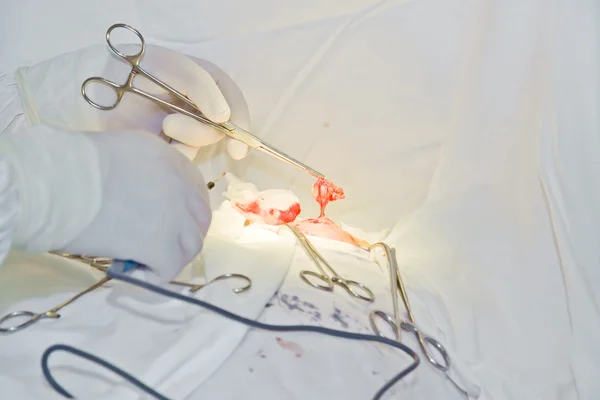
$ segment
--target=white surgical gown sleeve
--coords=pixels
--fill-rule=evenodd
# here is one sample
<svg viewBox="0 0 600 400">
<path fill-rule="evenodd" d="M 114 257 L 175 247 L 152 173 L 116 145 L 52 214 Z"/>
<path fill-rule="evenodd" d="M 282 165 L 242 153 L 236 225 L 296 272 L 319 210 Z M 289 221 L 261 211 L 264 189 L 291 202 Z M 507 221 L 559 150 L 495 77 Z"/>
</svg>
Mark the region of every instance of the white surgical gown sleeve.
<svg viewBox="0 0 600 400">
<path fill-rule="evenodd" d="M 14 176 L 6 158 L 0 155 L 0 264 L 4 263 L 7 255 L 11 247 L 13 234 L 18 220 L 19 209 L 20 210 Z"/>
<path fill-rule="evenodd" d="M 17 187 L 14 174 L 7 158 L 0 153 L 0 264 L 4 263 L 6 257 L 10 250 L 13 240 L 13 236 L 17 225 L 20 208 L 17 191 Z M 0 77 L 0 134 L 5 135 L 10 133 L 23 119 L 23 113 L 19 99 L 16 81 L 12 74 L 2 74 Z"/>
<path fill-rule="evenodd" d="M 0 74 L 0 264 L 4 262 L 11 247 L 30 252 L 43 252 L 61 248 L 74 239 L 95 217 L 100 207 L 101 197 L 101 175 L 97 150 L 88 138 L 74 132 L 65 132 L 41 125 L 29 126 L 25 117 L 15 74 Z"/>
</svg>

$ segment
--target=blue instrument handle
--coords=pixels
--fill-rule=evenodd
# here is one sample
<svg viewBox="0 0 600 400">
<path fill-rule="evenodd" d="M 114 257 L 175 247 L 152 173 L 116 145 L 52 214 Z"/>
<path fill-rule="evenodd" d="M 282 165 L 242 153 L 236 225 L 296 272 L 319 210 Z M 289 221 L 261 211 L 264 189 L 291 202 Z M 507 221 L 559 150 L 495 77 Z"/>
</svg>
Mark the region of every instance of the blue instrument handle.
<svg viewBox="0 0 600 400">
<path fill-rule="evenodd" d="M 114 260 L 111 265 L 108 269 L 109 271 L 114 272 L 118 274 L 124 274 L 131 273 L 138 269 L 143 270 L 149 268 L 144 265 L 131 260 Z"/>
</svg>

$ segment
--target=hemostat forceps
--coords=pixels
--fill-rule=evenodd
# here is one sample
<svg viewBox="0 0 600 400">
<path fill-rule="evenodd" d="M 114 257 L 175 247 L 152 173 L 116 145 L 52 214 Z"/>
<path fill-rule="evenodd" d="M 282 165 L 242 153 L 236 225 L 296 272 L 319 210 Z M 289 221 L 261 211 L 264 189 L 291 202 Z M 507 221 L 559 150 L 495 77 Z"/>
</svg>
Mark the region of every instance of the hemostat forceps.
<svg viewBox="0 0 600 400">
<path fill-rule="evenodd" d="M 195 293 L 204 287 L 217 281 L 236 278 L 246 281 L 246 285 L 232 289 L 233 292 L 237 294 L 242 293 L 250 289 L 252 285 L 251 279 L 245 275 L 236 273 L 226 273 L 216 277 L 207 283 L 197 284 L 178 281 L 170 281 L 169 283 L 171 284 L 188 287 L 190 292 Z M 73 259 L 81 261 L 90 266 L 103 272 L 104 272 L 110 267 L 113 262 L 113 260 L 109 258 L 85 256 L 86 255 L 76 255 L 67 253 L 55 252 L 50 253 L 70 259 Z"/>
<path fill-rule="evenodd" d="M 246 291 L 251 288 L 252 283 L 250 279 L 246 276 L 241 274 L 233 273 L 227 273 L 221 275 L 206 283 L 200 284 L 196 284 L 176 281 L 172 281 L 169 283 L 176 285 L 189 287 L 190 292 L 194 293 L 206 286 L 212 283 L 217 281 L 222 280 L 233 278 L 238 278 L 246 281 L 248 285 L 232 289 L 234 293 L 241 293 Z"/>
<path fill-rule="evenodd" d="M 50 318 L 51 319 L 57 319 L 61 317 L 58 313 L 61 309 L 70 304 L 82 296 L 92 291 L 108 282 L 112 278 L 105 277 L 93 285 L 82 291 L 63 303 L 43 313 L 36 313 L 29 311 L 18 311 L 10 313 L 1 318 L 0 319 L 0 333 L 12 333 L 23 329 L 42 319 Z M 2 324 L 7 321 L 14 318 L 18 318 L 19 317 L 30 317 L 28 320 L 20 324 L 2 328 Z"/>
<path fill-rule="evenodd" d="M 408 300 L 408 296 L 399 272 L 395 255 L 395 250 L 391 248 L 384 243 L 379 242 L 369 246 L 369 251 L 377 247 L 382 247 L 387 258 L 390 274 L 391 297 L 393 304 L 393 317 L 384 311 L 378 310 L 372 311 L 369 316 L 369 320 L 372 328 L 377 335 L 384 336 L 380 331 L 376 323 L 376 318 L 383 319 L 393 331 L 397 341 L 401 342 L 401 329 L 416 335 L 423 353 L 430 363 L 437 369 L 446 372 L 450 367 L 450 358 L 445 348 L 436 340 L 428 336 L 423 335 L 421 331 L 415 326 L 415 319 Z M 398 293 L 400 293 L 409 318 L 410 322 L 402 321 L 399 314 L 398 307 Z M 438 362 L 432 355 L 427 345 L 429 345 L 436 349 L 439 354 L 443 359 L 443 363 Z"/>
<path fill-rule="evenodd" d="M 42 319 L 56 319 L 60 318 L 58 311 L 70 304 L 82 296 L 100 287 L 111 280 L 113 278 L 106 277 L 57 306 L 43 313 L 36 313 L 29 311 L 18 311 L 10 313 L 0 318 L 0 333 L 13 333 L 23 329 Z M 210 284 L 219 280 L 234 278 L 245 280 L 248 283 L 244 286 L 232 289 L 234 293 L 238 294 L 250 290 L 252 283 L 251 279 L 244 275 L 233 273 L 228 273 L 219 276 L 208 282 L 203 284 L 196 284 L 174 281 L 169 283 L 184 286 L 189 286 L 191 292 L 195 292 Z M 108 258 L 85 256 L 59 252 L 49 252 L 52 254 L 66 258 L 80 261 L 100 271 L 105 272 L 114 261 Z M 14 325 L 6 327 L 1 327 L 6 321 L 20 317 L 29 317 L 29 319 L 18 325 Z"/>
<path fill-rule="evenodd" d="M 129 92 L 136 94 L 187 116 L 214 127 L 231 138 L 242 142 L 253 148 L 257 149 L 300 169 L 316 177 L 325 177 L 321 173 L 296 160 L 290 156 L 278 150 L 251 133 L 230 122 L 218 123 L 211 121 L 204 116 L 194 103 L 181 93 L 144 70 L 140 65 L 145 52 L 146 46 L 145 40 L 139 31 L 127 24 L 114 24 L 107 30 L 106 40 L 111 50 L 118 56 L 130 64 L 132 69 L 125 84 L 121 85 L 100 77 L 92 77 L 85 80 L 82 85 L 82 95 L 89 104 L 100 110 L 112 110 L 121 102 L 124 93 Z M 119 28 L 124 28 L 134 33 L 140 39 L 141 49 L 137 54 L 127 55 L 120 52 L 111 42 L 110 35 L 113 30 Z M 190 111 L 133 87 L 133 80 L 137 75 L 141 75 L 153 82 L 190 107 L 194 111 Z M 117 93 L 117 98 L 113 105 L 106 106 L 100 105 L 89 98 L 86 92 L 86 88 L 90 83 L 101 84 L 111 88 Z"/>
<path fill-rule="evenodd" d="M 366 286 L 359 282 L 351 280 L 347 280 L 339 275 L 314 247 L 306 237 L 294 226 L 289 224 L 285 224 L 294 234 L 308 255 L 320 270 L 322 274 L 308 270 L 301 270 L 300 275 L 301 279 L 306 283 L 311 286 L 318 289 L 332 292 L 336 283 L 343 288 L 352 296 L 369 302 L 373 302 L 375 297 L 372 291 Z M 315 278 L 323 283 L 321 284 L 312 282 L 308 277 Z M 332 276 L 327 276 L 326 268 Z"/>
</svg>

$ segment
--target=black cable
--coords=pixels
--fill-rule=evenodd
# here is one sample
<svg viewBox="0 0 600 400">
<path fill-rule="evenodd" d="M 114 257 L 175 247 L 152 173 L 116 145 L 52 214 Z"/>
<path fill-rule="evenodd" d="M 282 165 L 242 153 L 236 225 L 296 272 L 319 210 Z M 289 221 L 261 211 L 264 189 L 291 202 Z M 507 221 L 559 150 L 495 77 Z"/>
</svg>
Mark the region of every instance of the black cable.
<svg viewBox="0 0 600 400">
<path fill-rule="evenodd" d="M 68 345 L 62 344 L 55 344 L 46 349 L 42 357 L 42 369 L 45 377 L 52 387 L 63 396 L 71 399 L 75 398 L 67 391 L 58 384 L 51 374 L 48 364 L 48 359 L 51 353 L 61 350 L 76 355 L 93 362 L 110 370 L 151 395 L 160 400 L 170 400 L 170 399 L 157 392 L 133 376 L 110 363 L 98 357 Z"/>
<path fill-rule="evenodd" d="M 155 293 L 196 305 L 212 311 L 220 315 L 251 327 L 269 331 L 288 332 L 312 332 L 346 339 L 381 343 L 401 350 L 413 358 L 413 363 L 396 375 L 375 394 L 372 400 L 378 400 L 395 384 L 417 368 L 420 362 L 418 355 L 408 347 L 401 343 L 384 337 L 341 331 L 317 326 L 301 325 L 271 325 L 248 319 L 198 299 L 173 292 L 123 274 L 108 269 L 105 275 L 116 280 L 120 280 L 145 289 Z M 52 377 L 48 364 L 48 359 L 51 353 L 60 350 L 66 351 L 105 367 L 156 398 L 160 400 L 169 400 L 168 398 L 155 391 L 131 375 L 125 372 L 112 364 L 93 355 L 67 345 L 59 344 L 47 348 L 42 357 L 42 367 L 45 378 L 56 391 L 67 398 L 75 398 Z"/>
</svg>

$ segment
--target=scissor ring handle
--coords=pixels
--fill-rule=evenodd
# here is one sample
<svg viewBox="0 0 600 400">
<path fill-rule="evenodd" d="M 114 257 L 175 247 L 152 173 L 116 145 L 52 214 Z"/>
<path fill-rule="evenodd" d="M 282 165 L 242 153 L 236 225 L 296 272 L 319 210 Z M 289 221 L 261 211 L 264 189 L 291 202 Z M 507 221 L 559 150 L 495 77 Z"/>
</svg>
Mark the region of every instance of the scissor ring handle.
<svg viewBox="0 0 600 400">
<path fill-rule="evenodd" d="M 441 371 L 447 371 L 450 367 L 450 358 L 444 347 L 436 340 L 430 337 L 426 336 L 421 336 L 421 340 L 427 344 L 432 346 L 436 349 L 443 359 L 443 363 L 438 362 L 431 354 L 429 350 L 423 349 L 423 351 L 428 360 L 433 366 Z M 425 345 L 422 347 L 426 347 Z"/>
<path fill-rule="evenodd" d="M 5 333 L 9 333 L 18 331 L 25 328 L 34 322 L 42 316 L 39 314 L 28 311 L 17 311 L 8 314 L 0 318 L 0 326 L 5 322 L 11 319 L 19 317 L 30 317 L 30 319 L 18 325 L 10 326 L 6 328 L 0 328 L 0 332 Z"/>
<path fill-rule="evenodd" d="M 111 110 L 117 107 L 121 101 L 124 94 L 127 90 L 126 88 L 122 86 L 108 80 L 104 78 L 98 77 L 92 77 L 85 80 L 82 85 L 81 90 L 82 95 L 89 104 L 98 109 L 106 111 Z M 104 106 L 95 102 L 87 96 L 86 87 L 89 83 L 94 83 L 103 85 L 111 88 L 117 93 L 117 98 L 113 104 L 108 106 Z"/>
<path fill-rule="evenodd" d="M 398 326 L 392 317 L 388 314 L 380 310 L 374 310 L 369 315 L 369 321 L 372 329 L 377 335 L 381 337 L 386 337 L 381 332 L 376 323 L 376 317 L 383 319 L 391 328 L 394 334 L 397 341 L 401 340 L 400 339 L 400 330 Z"/>
<path fill-rule="evenodd" d="M 121 23 L 117 23 L 108 28 L 106 35 L 106 40 L 111 50 L 121 57 L 125 59 L 131 63 L 134 67 L 138 67 L 141 60 L 145 52 L 146 47 L 145 40 L 140 32 L 134 28 L 126 24 Z M 110 36 L 113 30 L 118 28 L 123 28 L 128 30 L 136 35 L 140 39 L 141 45 L 141 50 L 137 54 L 131 55 L 127 55 L 122 53 L 113 46 L 110 39 Z"/>
<path fill-rule="evenodd" d="M 329 291 L 329 292 L 333 291 L 334 286 L 332 281 L 325 276 L 321 274 L 315 273 L 317 272 L 306 270 L 300 271 L 300 276 L 303 281 L 309 285 L 315 288 L 322 290 Z M 311 282 L 311 280 L 307 278 L 307 275 L 316 278 L 322 282 L 325 282 L 325 285 L 318 284 Z"/>
<path fill-rule="evenodd" d="M 430 363 L 437 369 L 441 371 L 445 371 L 449 370 L 450 366 L 450 358 L 445 348 L 436 340 L 428 336 L 423 335 L 419 329 L 415 325 L 405 322 L 401 322 L 401 328 L 407 331 L 416 335 L 419 341 L 422 350 L 424 354 Z M 443 359 L 443 363 L 438 362 L 432 355 L 427 345 L 429 345 L 436 349 L 436 350 Z"/>
<path fill-rule="evenodd" d="M 234 288 L 233 291 L 235 293 L 241 293 L 246 291 L 250 289 L 252 285 L 252 282 L 250 278 L 244 275 L 235 273 L 227 273 L 214 278 L 211 282 L 211 283 L 216 281 L 221 280 L 232 278 L 239 278 L 246 281 L 248 285 L 238 288 Z"/>
<path fill-rule="evenodd" d="M 359 282 L 351 280 L 347 280 L 336 277 L 333 277 L 332 280 L 333 283 L 337 283 L 343 286 L 346 291 L 352 296 L 365 301 L 372 302 L 374 301 L 375 297 L 372 291 L 367 287 L 363 284 Z M 359 288 L 365 293 L 363 294 L 357 292 L 355 288 Z"/>
</svg>

